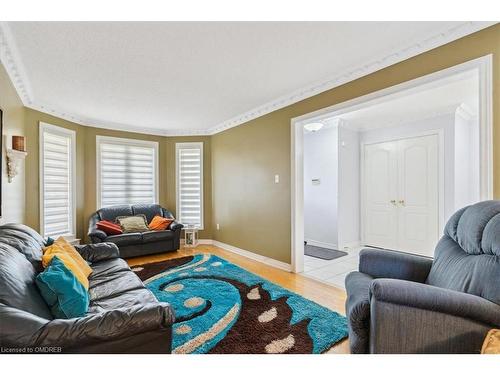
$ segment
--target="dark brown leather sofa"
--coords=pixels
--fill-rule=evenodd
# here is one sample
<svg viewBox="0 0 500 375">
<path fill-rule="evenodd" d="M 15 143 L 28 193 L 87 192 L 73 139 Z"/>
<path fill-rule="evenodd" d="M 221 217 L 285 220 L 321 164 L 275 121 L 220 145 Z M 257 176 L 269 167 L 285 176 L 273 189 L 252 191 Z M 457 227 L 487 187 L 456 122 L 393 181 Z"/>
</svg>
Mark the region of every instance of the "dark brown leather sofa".
<svg viewBox="0 0 500 375">
<path fill-rule="evenodd" d="M 171 223 L 169 229 L 164 231 L 151 231 L 140 233 L 130 233 L 109 236 L 101 230 L 97 229 L 96 225 L 97 221 L 106 220 L 114 222 L 117 217 L 122 216 L 130 216 L 144 214 L 149 224 L 155 215 L 167 218 L 174 218 L 171 212 L 157 204 L 138 204 L 136 205 L 119 205 L 102 208 L 90 216 L 88 235 L 92 243 L 111 242 L 117 245 L 120 251 L 120 257 L 125 258 L 179 250 L 180 244 L 180 236 L 183 225 L 175 221 Z"/>
<path fill-rule="evenodd" d="M 40 294 L 35 282 L 36 275 L 42 270 L 41 262 L 43 239 L 37 232 L 26 226 L 18 224 L 0 225 L 0 348 L 2 353 L 163 353 L 170 353 L 171 347 L 172 325 L 174 321 L 174 314 L 169 304 L 159 302 L 132 271 L 124 260 L 119 258 L 118 248 L 113 243 L 105 243 L 77 246 L 77 250 L 90 264 L 93 271 L 89 278 L 90 309 L 84 317 L 69 319 L 55 319 Z"/>
</svg>

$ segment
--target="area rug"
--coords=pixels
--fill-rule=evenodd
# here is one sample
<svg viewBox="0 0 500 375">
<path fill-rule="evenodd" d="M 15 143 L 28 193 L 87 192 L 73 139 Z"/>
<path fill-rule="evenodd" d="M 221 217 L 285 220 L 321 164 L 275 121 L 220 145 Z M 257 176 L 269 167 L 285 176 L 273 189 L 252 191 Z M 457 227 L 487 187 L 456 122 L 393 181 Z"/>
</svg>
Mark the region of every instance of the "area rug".
<svg viewBox="0 0 500 375">
<path fill-rule="evenodd" d="M 316 258 L 326 260 L 331 260 L 339 258 L 348 255 L 348 253 L 340 250 L 328 249 L 316 246 L 305 244 L 304 247 L 304 254 Z"/>
<path fill-rule="evenodd" d="M 176 317 L 173 332 L 172 353 L 322 353 L 347 336 L 347 322 L 345 317 L 247 271 L 226 260 L 210 254 L 199 254 L 194 256 L 183 257 L 165 261 L 134 266 L 132 270 L 141 278 L 157 299 L 172 304 Z"/>
</svg>

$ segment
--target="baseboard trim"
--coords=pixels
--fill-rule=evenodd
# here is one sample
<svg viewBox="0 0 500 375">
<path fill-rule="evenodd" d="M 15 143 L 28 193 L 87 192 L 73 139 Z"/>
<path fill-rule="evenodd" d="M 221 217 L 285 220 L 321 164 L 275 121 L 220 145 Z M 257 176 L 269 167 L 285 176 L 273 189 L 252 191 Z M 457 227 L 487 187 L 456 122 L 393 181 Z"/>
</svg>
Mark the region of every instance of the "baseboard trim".
<svg viewBox="0 0 500 375">
<path fill-rule="evenodd" d="M 213 244 L 213 240 L 209 239 L 199 239 L 198 242 L 198 244 L 205 245 L 211 245 Z M 181 245 L 185 245 L 185 240 L 183 239 L 181 239 L 180 242 Z"/>
<path fill-rule="evenodd" d="M 343 244 L 342 248 L 338 250 L 348 251 L 353 248 L 360 247 L 361 245 L 361 241 L 353 241 L 355 242 L 351 242 Z"/>
<path fill-rule="evenodd" d="M 239 248 L 225 243 L 214 240 L 212 240 L 212 244 L 225 250 L 245 257 L 262 263 L 285 271 L 290 272 L 293 270 L 291 264 L 283 262 L 264 256 L 254 253 L 250 251 Z"/>
<path fill-rule="evenodd" d="M 330 249 L 337 250 L 339 250 L 337 244 L 329 243 L 318 241 L 307 239 L 306 240 L 307 244 L 314 246 Z"/>
</svg>

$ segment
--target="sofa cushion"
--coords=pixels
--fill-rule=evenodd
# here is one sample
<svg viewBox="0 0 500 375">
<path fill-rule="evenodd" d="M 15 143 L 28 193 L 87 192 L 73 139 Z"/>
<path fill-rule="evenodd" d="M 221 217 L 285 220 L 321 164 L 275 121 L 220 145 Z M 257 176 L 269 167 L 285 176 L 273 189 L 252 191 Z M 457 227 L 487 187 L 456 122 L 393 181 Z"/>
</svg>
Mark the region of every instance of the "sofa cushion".
<svg viewBox="0 0 500 375">
<path fill-rule="evenodd" d="M 10 245 L 25 256 L 30 262 L 36 266 L 40 265 L 42 254 L 42 250 L 45 245 L 44 239 L 34 230 L 21 224 L 5 224 L 0 229 L 0 237 L 2 243 L 6 243 Z"/>
<path fill-rule="evenodd" d="M 89 305 L 89 297 L 86 289 L 75 276 L 57 256 L 54 256 L 46 269 L 36 277 L 36 284 L 40 290 L 41 294 L 45 301 L 49 306 L 54 317 L 61 319 L 69 319 L 83 316 L 87 313 Z"/>
<path fill-rule="evenodd" d="M 153 303 L 157 302 L 157 301 L 153 294 L 148 290 L 144 288 L 141 288 L 128 291 L 119 295 L 112 296 L 108 298 L 103 298 L 96 300 L 92 302 L 89 308 L 89 313 L 94 314 L 99 313 L 105 311 L 116 309 L 122 309 L 127 308 L 131 306 L 143 304 L 148 303 Z"/>
<path fill-rule="evenodd" d="M 88 281 L 88 277 L 92 272 L 92 270 L 78 252 L 68 243 L 61 237 L 52 245 L 45 249 L 42 259 L 42 263 L 44 267 L 48 267 L 55 256 L 57 256 L 61 262 L 62 261 L 68 270 L 77 278 L 81 285 L 88 289 L 89 284 Z"/>
<path fill-rule="evenodd" d="M 124 234 L 120 225 L 110 221 L 106 220 L 102 220 L 96 223 L 97 230 L 102 230 L 102 231 L 108 235 L 115 235 Z"/>
<path fill-rule="evenodd" d="M 121 272 L 129 270 L 129 267 L 125 260 L 119 258 L 111 259 L 99 262 L 93 263 L 91 267 L 93 271 L 89 278 L 89 281 L 95 278 L 109 275 L 117 272 Z"/>
<path fill-rule="evenodd" d="M 500 304 L 500 251 L 500 236 L 498 232 L 500 228 L 500 201 L 484 201 L 462 209 L 456 212 L 449 220 L 445 229 L 445 234 L 436 246 L 434 262 L 426 282 L 431 285 L 443 288 L 476 295 L 496 303 Z"/>
<path fill-rule="evenodd" d="M 150 231 L 142 233 L 143 241 L 145 243 L 161 241 L 169 240 L 173 240 L 174 236 L 174 232 L 173 232 L 169 230 L 164 230 L 166 231 Z"/>
<path fill-rule="evenodd" d="M 35 278 L 38 272 L 25 256 L 16 249 L 4 242 L 5 237 L 0 237 L 0 303 L 18 309 L 23 310 L 40 317 L 47 319 L 54 319 L 48 306 L 40 295 L 38 288 L 35 283 Z"/>
<path fill-rule="evenodd" d="M 82 271 L 87 277 L 92 273 L 92 269 L 80 253 L 76 250 L 74 246 L 67 241 L 64 237 L 59 237 L 53 244 L 49 246 L 44 249 L 44 254 L 42 257 L 42 264 L 46 267 L 44 263 L 45 256 L 52 250 L 54 252 L 61 252 L 70 256 Z"/>
<path fill-rule="evenodd" d="M 469 255 L 452 239 L 445 235 L 439 242 L 436 249 L 434 262 L 426 282 L 427 284 L 443 288 L 476 295 L 484 298 L 500 305 L 500 257 L 486 254 L 478 255 Z"/>
<path fill-rule="evenodd" d="M 488 247 L 484 248 L 482 243 L 482 239 L 489 236 L 490 231 L 495 231 L 496 227 L 488 227 L 488 224 L 497 217 L 497 221 L 500 217 L 500 201 L 484 201 L 462 209 L 451 217 L 446 226 L 446 233 L 458 243 L 465 253 L 477 255 L 484 254 L 486 249 L 488 254 L 493 255 L 500 255 L 500 253 L 494 254 L 491 250 L 491 239 Z M 500 235 L 491 237 L 497 240 L 497 246 L 500 246 Z"/>
<path fill-rule="evenodd" d="M 142 243 L 142 234 L 140 233 L 124 233 L 124 234 L 112 236 L 108 236 L 106 239 L 107 242 L 111 242 L 116 244 L 119 248 L 121 246 L 134 245 Z"/>
<path fill-rule="evenodd" d="M 122 217 L 117 217 L 116 220 L 120 225 L 123 233 L 138 233 L 145 232 L 149 230 L 148 224 L 145 216 L 141 214 L 141 215 Z"/>
<path fill-rule="evenodd" d="M 173 218 L 166 218 L 159 216 L 155 216 L 148 225 L 148 227 L 152 230 L 159 231 L 166 230 L 168 229 L 170 225 L 174 220 Z"/>
<path fill-rule="evenodd" d="M 93 301 L 118 295 L 131 290 L 143 288 L 144 286 L 141 280 L 131 271 L 119 272 L 102 277 L 93 278 L 90 282 L 90 286 L 89 290 L 90 300 Z"/>
<path fill-rule="evenodd" d="M 131 205 L 118 205 L 116 206 L 112 206 L 99 209 L 97 212 L 101 220 L 106 220 L 114 222 L 116 218 L 116 217 L 123 216 L 134 216 Z"/>
<path fill-rule="evenodd" d="M 132 206 L 133 215 L 137 215 L 142 214 L 146 217 L 148 223 L 152 220 L 154 216 L 163 216 L 162 213 L 162 207 L 158 204 L 137 204 Z"/>
</svg>

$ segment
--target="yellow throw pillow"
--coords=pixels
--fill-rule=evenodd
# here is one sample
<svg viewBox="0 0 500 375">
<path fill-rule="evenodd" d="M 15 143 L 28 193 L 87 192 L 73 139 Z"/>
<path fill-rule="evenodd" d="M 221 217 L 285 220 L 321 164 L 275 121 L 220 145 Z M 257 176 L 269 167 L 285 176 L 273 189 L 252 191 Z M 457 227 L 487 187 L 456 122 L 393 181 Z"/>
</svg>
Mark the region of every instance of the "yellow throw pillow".
<svg viewBox="0 0 500 375">
<path fill-rule="evenodd" d="M 42 257 L 42 263 L 43 267 L 47 267 L 50 263 L 52 259 L 56 255 L 75 276 L 87 290 L 89 286 L 88 277 L 92 272 L 92 270 L 86 262 L 70 243 L 69 244 L 62 236 L 55 241 L 53 245 L 49 246 L 44 249 L 44 253 Z"/>
<path fill-rule="evenodd" d="M 91 268 L 88 264 L 73 246 L 63 237 L 59 237 L 54 243 L 60 245 L 63 249 L 66 252 L 75 260 L 87 277 L 92 273 L 92 269 Z"/>
</svg>

